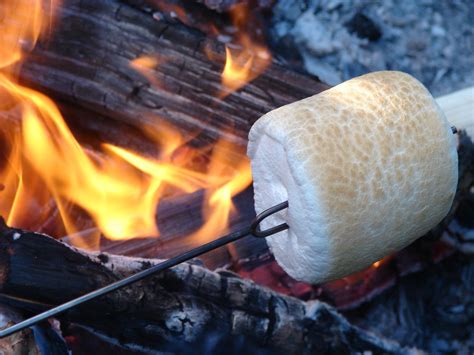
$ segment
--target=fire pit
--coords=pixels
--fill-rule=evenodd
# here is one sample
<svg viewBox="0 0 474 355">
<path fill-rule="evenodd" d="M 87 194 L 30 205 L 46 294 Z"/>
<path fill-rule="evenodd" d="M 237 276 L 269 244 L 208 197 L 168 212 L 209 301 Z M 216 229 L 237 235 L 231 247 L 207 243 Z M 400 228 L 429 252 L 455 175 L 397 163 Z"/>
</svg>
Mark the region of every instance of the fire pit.
<svg viewBox="0 0 474 355">
<path fill-rule="evenodd" d="M 269 4 L 263 1 L 198 2 L 109 0 L 4 1 L 0 6 L 0 22 L 2 43 L 0 65 L 0 214 L 4 219 L 0 227 L 0 300 L 5 321 L 2 328 L 137 272 L 249 224 L 255 216 L 249 163 L 245 154 L 248 130 L 255 120 L 272 109 L 321 92 L 330 86 L 272 57 L 262 31 Z M 459 185 L 452 211 L 435 230 L 400 252 L 386 257 L 360 273 L 316 286 L 292 280 L 275 262 L 263 239 L 244 239 L 76 308 L 58 317 L 0 341 L 1 349 L 63 354 L 70 348 L 76 354 L 116 352 L 122 354 L 167 352 L 186 353 L 254 352 L 259 353 L 415 353 L 417 348 L 431 352 L 473 350 L 473 267 L 472 260 L 474 153 L 470 109 L 456 110 L 472 103 L 471 91 L 440 98 L 439 102 L 459 131 Z"/>
</svg>

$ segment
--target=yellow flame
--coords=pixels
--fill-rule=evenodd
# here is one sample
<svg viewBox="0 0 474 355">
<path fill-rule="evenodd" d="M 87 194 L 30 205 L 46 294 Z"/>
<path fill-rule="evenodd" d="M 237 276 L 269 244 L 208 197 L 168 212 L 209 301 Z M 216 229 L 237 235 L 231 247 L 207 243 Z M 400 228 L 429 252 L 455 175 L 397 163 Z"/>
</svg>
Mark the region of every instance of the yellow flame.
<svg viewBox="0 0 474 355">
<path fill-rule="evenodd" d="M 226 177 L 226 181 L 222 184 L 214 186 L 206 190 L 205 201 L 203 208 L 203 215 L 205 219 L 204 225 L 195 233 L 191 237 L 196 241 L 203 242 L 207 240 L 207 236 L 219 231 L 219 233 L 227 233 L 229 229 L 229 218 L 235 211 L 232 198 L 249 186 L 252 181 L 251 170 L 247 159 L 243 159 L 244 153 L 239 151 L 228 142 L 221 141 L 215 148 L 210 167 L 208 172 L 210 176 Z M 233 150 L 233 154 L 228 153 Z"/>
<path fill-rule="evenodd" d="M 46 31 L 52 22 L 52 9 L 55 3 L 51 0 L 45 1 L 16 0 L 18 1 L 2 1 L 0 6 L 0 115 L 3 123 L 0 127 L 2 140 L 1 144 L 3 169 L 0 169 L 0 212 L 10 224 L 17 220 L 27 218 L 21 209 L 22 202 L 29 189 L 24 183 L 25 167 L 22 163 L 21 138 L 21 131 L 14 119 L 19 115 L 21 110 L 18 106 L 12 91 L 16 90 L 17 86 L 15 83 L 20 61 L 22 59 L 24 50 L 32 49 L 38 40 L 41 33 Z M 44 202 L 44 194 L 38 193 L 38 201 Z"/>
<path fill-rule="evenodd" d="M 260 75 L 271 64 L 271 55 L 269 49 L 263 44 L 253 39 L 251 35 L 246 30 L 252 15 L 247 4 L 240 4 L 233 7 L 230 12 L 233 24 L 238 32 L 238 38 L 237 43 L 239 48 L 233 51 L 226 45 L 226 62 L 221 76 L 222 84 L 225 88 L 219 96 L 223 97 L 237 90 Z"/>
<path fill-rule="evenodd" d="M 148 55 L 147 55 L 135 59 L 130 62 L 130 65 L 137 70 L 140 69 L 146 68 L 147 69 L 154 69 L 159 63 L 158 58 Z"/>
<path fill-rule="evenodd" d="M 234 91 L 246 84 L 251 72 L 252 66 L 254 59 L 253 55 L 252 55 L 245 59 L 241 60 L 239 57 L 233 58 L 230 48 L 226 47 L 226 61 L 222 75 L 222 83 L 229 89 Z M 243 62 L 243 65 L 239 64 L 239 62 Z"/>
<path fill-rule="evenodd" d="M 143 56 L 136 58 L 130 62 L 130 67 L 137 71 L 147 79 L 152 85 L 157 87 L 161 87 L 160 83 L 157 79 L 154 73 L 154 69 L 156 69 L 159 64 L 163 62 L 163 59 L 159 59 L 158 55 L 143 55 Z"/>
</svg>

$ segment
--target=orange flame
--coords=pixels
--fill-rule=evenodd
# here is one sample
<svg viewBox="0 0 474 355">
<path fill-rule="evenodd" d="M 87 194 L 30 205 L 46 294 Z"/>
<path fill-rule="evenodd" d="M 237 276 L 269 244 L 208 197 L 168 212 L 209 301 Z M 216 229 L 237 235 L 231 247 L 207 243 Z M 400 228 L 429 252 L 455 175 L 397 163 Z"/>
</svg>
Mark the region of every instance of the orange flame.
<svg viewBox="0 0 474 355">
<path fill-rule="evenodd" d="M 156 78 L 153 71 L 159 65 L 162 60 L 160 61 L 157 55 L 151 56 L 153 55 L 145 55 L 135 59 L 130 62 L 130 67 L 137 71 L 147 79 L 151 84 L 155 86 L 160 87 L 160 82 Z"/>
<path fill-rule="evenodd" d="M 239 158 L 245 153 L 240 151 L 239 156 L 229 155 L 229 150 L 233 150 L 236 154 L 235 148 L 228 142 L 221 141 L 215 148 L 213 157 L 209 169 L 210 176 L 218 176 L 225 177 L 225 183 L 213 186 L 206 191 L 205 202 L 203 209 L 203 214 L 206 221 L 202 227 L 194 234 L 191 237 L 196 240 L 205 241 L 208 235 L 212 235 L 217 229 L 221 233 L 228 233 L 228 217 L 236 211 L 232 202 L 232 197 L 243 191 L 252 181 L 251 170 L 247 160 Z"/>
<path fill-rule="evenodd" d="M 250 27 L 254 24 L 259 22 L 250 10 L 248 4 L 242 3 L 233 6 L 229 11 L 233 27 L 226 35 L 227 38 L 231 33 L 234 38 L 231 43 L 225 46 L 226 60 L 224 68 L 221 74 L 221 83 L 223 88 L 218 95 L 221 99 L 239 89 L 262 74 L 271 63 L 272 58 L 271 53 L 262 40 L 257 38 L 262 36 L 251 32 L 256 29 Z M 145 55 L 135 59 L 131 63 L 131 67 L 140 72 L 152 85 L 161 86 L 153 75 L 152 70 L 161 62 L 155 56 Z M 190 23 L 190 19 L 184 10 L 175 4 L 165 1 L 155 1 L 152 3 L 165 12 L 170 13 L 173 17 L 177 17 L 180 21 L 186 24 Z M 217 28 L 214 24 L 207 24 L 205 31 L 210 34 L 216 36 L 223 32 Z M 210 60 L 220 60 L 221 57 L 207 46 L 203 49 Z M 199 23 L 200 27 L 204 24 Z"/>
<path fill-rule="evenodd" d="M 0 3 L 0 63 L 0 113 L 2 120 L 1 133 L 2 143 L 3 169 L 0 169 L 0 212 L 10 224 L 15 220 L 21 218 L 21 208 L 22 201 L 29 188 L 24 184 L 25 167 L 22 163 L 21 139 L 19 126 L 15 123 L 15 117 L 19 115 L 22 108 L 18 107 L 14 92 L 21 87 L 15 84 L 15 78 L 19 68 L 19 63 L 23 56 L 23 51 L 33 48 L 42 33 L 47 31 L 52 22 L 52 9 L 54 5 L 54 1 L 39 1 L 19 0 Z"/>
<path fill-rule="evenodd" d="M 92 153 L 81 146 L 72 133 L 54 102 L 43 94 L 18 84 L 13 74 L 23 57 L 22 44 L 27 44 L 30 50 L 51 21 L 51 13 L 44 10 L 51 7 L 53 3 L 37 0 L 31 10 L 32 0 L 17 0 L 0 6 L 0 17 L 8 19 L 0 23 L 0 38 L 2 42 L 0 49 L 0 118 L 2 122 L 0 148 L 5 153 L 0 162 L 0 211 L 10 225 L 28 228 L 37 227 L 54 217 L 55 210 L 59 214 L 64 230 L 69 234 L 80 234 L 83 228 L 82 221 L 84 216 L 108 238 L 113 239 L 153 236 L 159 235 L 155 221 L 155 211 L 162 196 L 170 191 L 176 194 L 189 193 L 202 189 L 207 190 L 204 206 L 204 213 L 207 220 L 195 236 L 206 239 L 226 231 L 232 209 L 232 197 L 247 187 L 251 181 L 249 164 L 243 152 L 230 160 L 228 152 L 237 150 L 231 143 L 219 142 L 214 149 L 208 167 L 195 167 L 193 161 L 195 157 L 205 155 L 208 149 L 198 149 L 187 147 L 185 155 L 176 154 L 187 142 L 178 132 L 162 123 L 142 128 L 146 135 L 159 147 L 160 153 L 158 157 L 143 156 L 131 150 L 109 144 L 103 144 L 101 152 Z M 138 69 L 152 69 L 159 64 L 157 58 L 143 57 L 132 62 L 131 67 Z M 94 235 L 90 242 L 77 238 L 72 239 L 81 247 L 97 247 L 99 232 L 92 228 Z M 21 115 L 21 123 L 14 119 Z"/>
<path fill-rule="evenodd" d="M 252 22 L 250 12 L 247 4 L 240 4 L 233 7 L 230 12 L 233 24 L 237 30 L 238 36 L 237 43 L 239 47 L 235 50 L 238 54 L 233 54 L 229 46 L 226 46 L 226 62 L 221 76 L 222 80 L 222 84 L 226 89 L 221 92 L 221 98 L 237 90 L 260 75 L 271 64 L 271 56 L 270 52 L 266 46 L 253 39 L 247 30 L 248 24 Z"/>
</svg>

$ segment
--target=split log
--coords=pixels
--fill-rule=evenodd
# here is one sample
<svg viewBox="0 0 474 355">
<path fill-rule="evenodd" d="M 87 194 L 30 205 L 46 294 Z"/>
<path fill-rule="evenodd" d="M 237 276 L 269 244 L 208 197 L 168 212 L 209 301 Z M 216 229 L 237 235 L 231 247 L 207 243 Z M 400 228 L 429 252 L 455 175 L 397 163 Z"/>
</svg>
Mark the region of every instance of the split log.
<svg viewBox="0 0 474 355">
<path fill-rule="evenodd" d="M 199 190 L 194 193 L 172 198 L 164 198 L 160 203 L 157 209 L 156 216 L 157 225 L 161 233 L 160 237 L 140 238 L 116 240 L 101 239 L 101 250 L 109 253 L 147 258 L 169 258 L 189 250 L 198 243 L 202 245 L 203 241 L 192 240 L 188 237 L 200 227 L 203 221 L 202 210 L 202 204 L 204 196 L 204 190 Z M 264 239 L 258 238 L 244 238 L 228 246 L 212 251 L 201 256 L 200 260 L 211 270 L 225 265 L 230 266 L 237 262 L 254 263 L 256 259 L 262 258 L 268 255 L 268 248 Z M 248 207 L 253 200 L 253 189 L 249 188 L 233 199 L 237 213 L 230 218 L 230 233 L 248 226 L 256 215 L 253 209 Z M 66 243 L 76 245 L 73 240 L 77 237 L 81 238 L 81 232 L 76 236 L 61 239 Z M 218 235 L 209 235 L 209 240 L 217 239 Z M 47 228 L 39 231 L 47 234 Z"/>
<path fill-rule="evenodd" d="M 117 120 L 136 126 L 146 123 L 156 123 L 157 117 L 167 120 L 186 133 L 201 132 L 199 141 L 212 141 L 221 136 L 245 147 L 250 125 L 263 114 L 277 107 L 317 93 L 328 87 L 314 78 L 294 72 L 273 61 L 271 66 L 259 77 L 241 89 L 223 99 L 218 98 L 222 91 L 221 74 L 225 59 L 223 44 L 209 38 L 202 33 L 176 22 L 172 24 L 153 16 L 152 12 L 145 12 L 117 0 L 67 0 L 58 5 L 58 16 L 53 39 L 38 45 L 22 67 L 21 78 L 30 85 L 59 99 L 88 109 L 112 120 Z M 148 72 L 159 83 L 155 86 L 130 66 L 130 62 L 143 55 L 156 56 L 159 64 Z M 213 60 L 208 59 L 209 51 Z"/>
<path fill-rule="evenodd" d="M 225 347 L 240 348 L 246 352 L 260 350 L 282 353 L 351 353 L 369 351 L 377 353 L 398 353 L 410 350 L 401 348 L 398 344 L 375 336 L 351 325 L 331 307 L 319 301 L 307 303 L 294 298 L 280 295 L 226 271 L 212 272 L 191 263 L 185 263 L 154 276 L 137 284 L 85 304 L 63 316 L 62 320 L 76 323 L 117 340 L 124 346 L 136 346 L 153 351 L 177 351 L 184 352 L 193 349 L 194 353 L 211 352 Z M 3 225 L 0 230 L 0 290 L 3 302 L 29 311 L 59 304 L 154 264 L 160 261 L 102 254 L 92 255 L 70 247 L 47 236 L 9 228 Z"/>
</svg>

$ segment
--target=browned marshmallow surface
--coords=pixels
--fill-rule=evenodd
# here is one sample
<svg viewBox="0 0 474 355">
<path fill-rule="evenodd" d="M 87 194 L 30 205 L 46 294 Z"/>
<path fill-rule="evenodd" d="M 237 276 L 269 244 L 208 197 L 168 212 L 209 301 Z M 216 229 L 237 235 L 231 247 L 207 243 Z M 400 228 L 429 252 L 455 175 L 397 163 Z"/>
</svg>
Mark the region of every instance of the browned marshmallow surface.
<svg viewBox="0 0 474 355">
<path fill-rule="evenodd" d="M 256 122 L 250 131 L 248 153 L 252 162 L 257 213 L 287 199 L 290 205 L 283 219 L 291 226 L 289 230 L 266 239 L 278 262 L 290 275 L 299 280 L 315 283 L 342 277 L 364 268 L 387 255 L 406 246 L 435 226 L 448 212 L 454 197 L 457 181 L 457 155 L 454 136 L 444 115 L 424 86 L 408 74 L 387 71 L 368 74 L 345 82 L 322 93 L 271 111 Z M 267 227 L 281 222 L 280 216 L 266 220 Z"/>
</svg>

